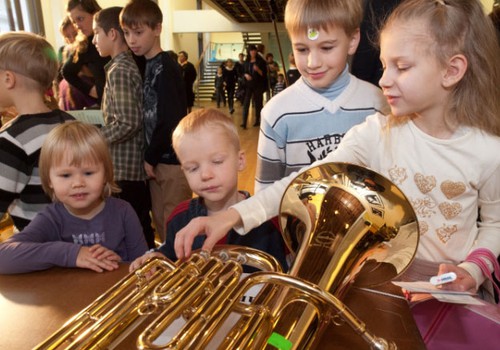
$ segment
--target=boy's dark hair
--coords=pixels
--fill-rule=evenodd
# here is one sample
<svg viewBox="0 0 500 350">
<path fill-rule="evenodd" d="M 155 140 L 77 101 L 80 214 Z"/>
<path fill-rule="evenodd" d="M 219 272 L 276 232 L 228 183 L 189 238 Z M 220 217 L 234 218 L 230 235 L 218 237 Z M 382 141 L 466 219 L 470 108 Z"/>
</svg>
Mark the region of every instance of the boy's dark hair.
<svg viewBox="0 0 500 350">
<path fill-rule="evenodd" d="M 134 28 L 143 25 L 145 25 L 152 29 L 154 29 L 163 22 L 163 16 L 160 8 L 154 1 L 150 0 L 131 0 L 123 9 L 120 15 L 120 23 L 121 27 L 126 26 L 130 28 Z"/>
<path fill-rule="evenodd" d="M 178 56 L 176 52 L 172 50 L 168 50 L 166 51 L 169 56 L 176 62 L 178 61 Z"/>
<path fill-rule="evenodd" d="M 68 0 L 66 7 L 66 11 L 68 12 L 79 6 L 81 7 L 83 11 L 88 12 L 86 13 L 94 14 L 102 8 L 99 5 L 96 0 Z"/>
<path fill-rule="evenodd" d="M 188 53 L 185 51 L 179 51 L 179 55 L 181 55 L 181 54 L 185 56 L 186 60 L 188 59 Z"/>
<path fill-rule="evenodd" d="M 109 30 L 114 29 L 118 31 L 123 39 L 124 37 L 123 31 L 120 25 L 119 17 L 123 7 L 110 7 L 97 12 L 94 16 L 94 20 L 97 25 L 98 26 L 103 29 L 106 34 L 108 34 Z"/>
</svg>

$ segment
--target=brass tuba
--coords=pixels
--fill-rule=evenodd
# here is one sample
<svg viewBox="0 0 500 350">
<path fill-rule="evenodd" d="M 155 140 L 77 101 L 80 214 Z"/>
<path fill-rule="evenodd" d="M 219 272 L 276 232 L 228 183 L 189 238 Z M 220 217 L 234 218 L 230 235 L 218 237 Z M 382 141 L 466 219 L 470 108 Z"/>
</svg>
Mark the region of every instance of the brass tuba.
<svg viewBox="0 0 500 350">
<path fill-rule="evenodd" d="M 402 273 L 412 261 L 418 244 L 418 227 L 415 213 L 403 193 L 388 179 L 366 168 L 346 163 L 326 163 L 300 173 L 287 188 L 281 202 L 279 219 L 283 236 L 294 260 L 288 274 L 284 274 L 275 259 L 251 248 L 230 246 L 216 247 L 212 253 L 198 252 L 186 261 L 174 264 L 168 260 L 156 259 L 148 262 L 135 273 L 128 275 L 92 304 L 69 321 L 36 349 L 94 349 L 113 348 L 142 323 L 147 323 L 146 328 L 142 327 L 136 343 L 138 349 L 317 349 L 323 331 L 341 321 L 348 324 L 374 349 L 396 349 L 395 344 L 375 336 L 368 331 L 365 326 L 340 300 L 352 283 L 369 286 L 389 281 Z M 242 265 L 249 265 L 262 270 L 248 275 L 242 274 Z M 250 303 L 241 301 L 252 290 L 258 290 Z"/>
</svg>

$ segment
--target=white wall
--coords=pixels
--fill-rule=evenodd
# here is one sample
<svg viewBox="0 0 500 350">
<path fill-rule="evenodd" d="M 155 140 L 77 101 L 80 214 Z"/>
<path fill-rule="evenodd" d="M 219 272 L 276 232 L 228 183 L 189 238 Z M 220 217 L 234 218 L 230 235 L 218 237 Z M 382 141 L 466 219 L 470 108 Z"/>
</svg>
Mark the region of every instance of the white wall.
<svg viewBox="0 0 500 350">
<path fill-rule="evenodd" d="M 190 62 L 196 62 L 199 56 L 198 49 L 197 33 L 185 33 L 175 34 L 174 28 L 173 30 L 175 13 L 186 10 L 192 10 L 196 9 L 196 0 L 159 0 L 158 3 L 163 12 L 164 20 L 162 36 L 162 48 L 165 50 L 173 50 L 176 52 L 183 50 L 188 53 Z"/>
<path fill-rule="evenodd" d="M 481 0 L 481 4 L 482 3 L 486 13 L 490 13 L 493 7 L 494 0 Z"/>
</svg>

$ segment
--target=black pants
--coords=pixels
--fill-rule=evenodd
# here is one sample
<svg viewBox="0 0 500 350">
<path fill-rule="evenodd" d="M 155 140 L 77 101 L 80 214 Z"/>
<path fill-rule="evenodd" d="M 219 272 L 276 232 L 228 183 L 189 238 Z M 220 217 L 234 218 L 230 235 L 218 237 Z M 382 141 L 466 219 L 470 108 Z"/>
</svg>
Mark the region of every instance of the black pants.
<svg viewBox="0 0 500 350">
<path fill-rule="evenodd" d="M 246 90 L 244 102 L 243 107 L 243 120 L 242 125 L 246 127 L 251 102 L 253 99 L 255 111 L 255 125 L 258 125 L 260 123 L 261 111 L 263 107 L 263 94 L 266 88 L 259 86 L 248 86 Z"/>
<path fill-rule="evenodd" d="M 229 111 L 234 109 L 234 102 L 235 86 L 227 85 L 226 88 Z"/>
<path fill-rule="evenodd" d="M 122 191 L 115 196 L 129 202 L 137 214 L 143 229 L 143 231 L 147 244 L 149 248 L 154 248 L 155 244 L 154 231 L 152 227 L 150 214 L 151 208 L 151 200 L 149 187 L 146 181 L 116 181 Z"/>
</svg>

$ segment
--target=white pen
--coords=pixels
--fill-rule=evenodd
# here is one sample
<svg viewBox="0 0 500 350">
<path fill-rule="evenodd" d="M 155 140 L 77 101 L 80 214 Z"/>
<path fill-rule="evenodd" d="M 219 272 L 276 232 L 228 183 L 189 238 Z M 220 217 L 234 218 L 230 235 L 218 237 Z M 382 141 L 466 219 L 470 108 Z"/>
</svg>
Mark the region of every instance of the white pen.
<svg viewBox="0 0 500 350">
<path fill-rule="evenodd" d="M 440 275 L 431 277 L 430 279 L 430 283 L 436 286 L 451 282 L 456 280 L 457 276 L 454 272 L 448 272 L 450 273 L 445 273 Z"/>
</svg>

